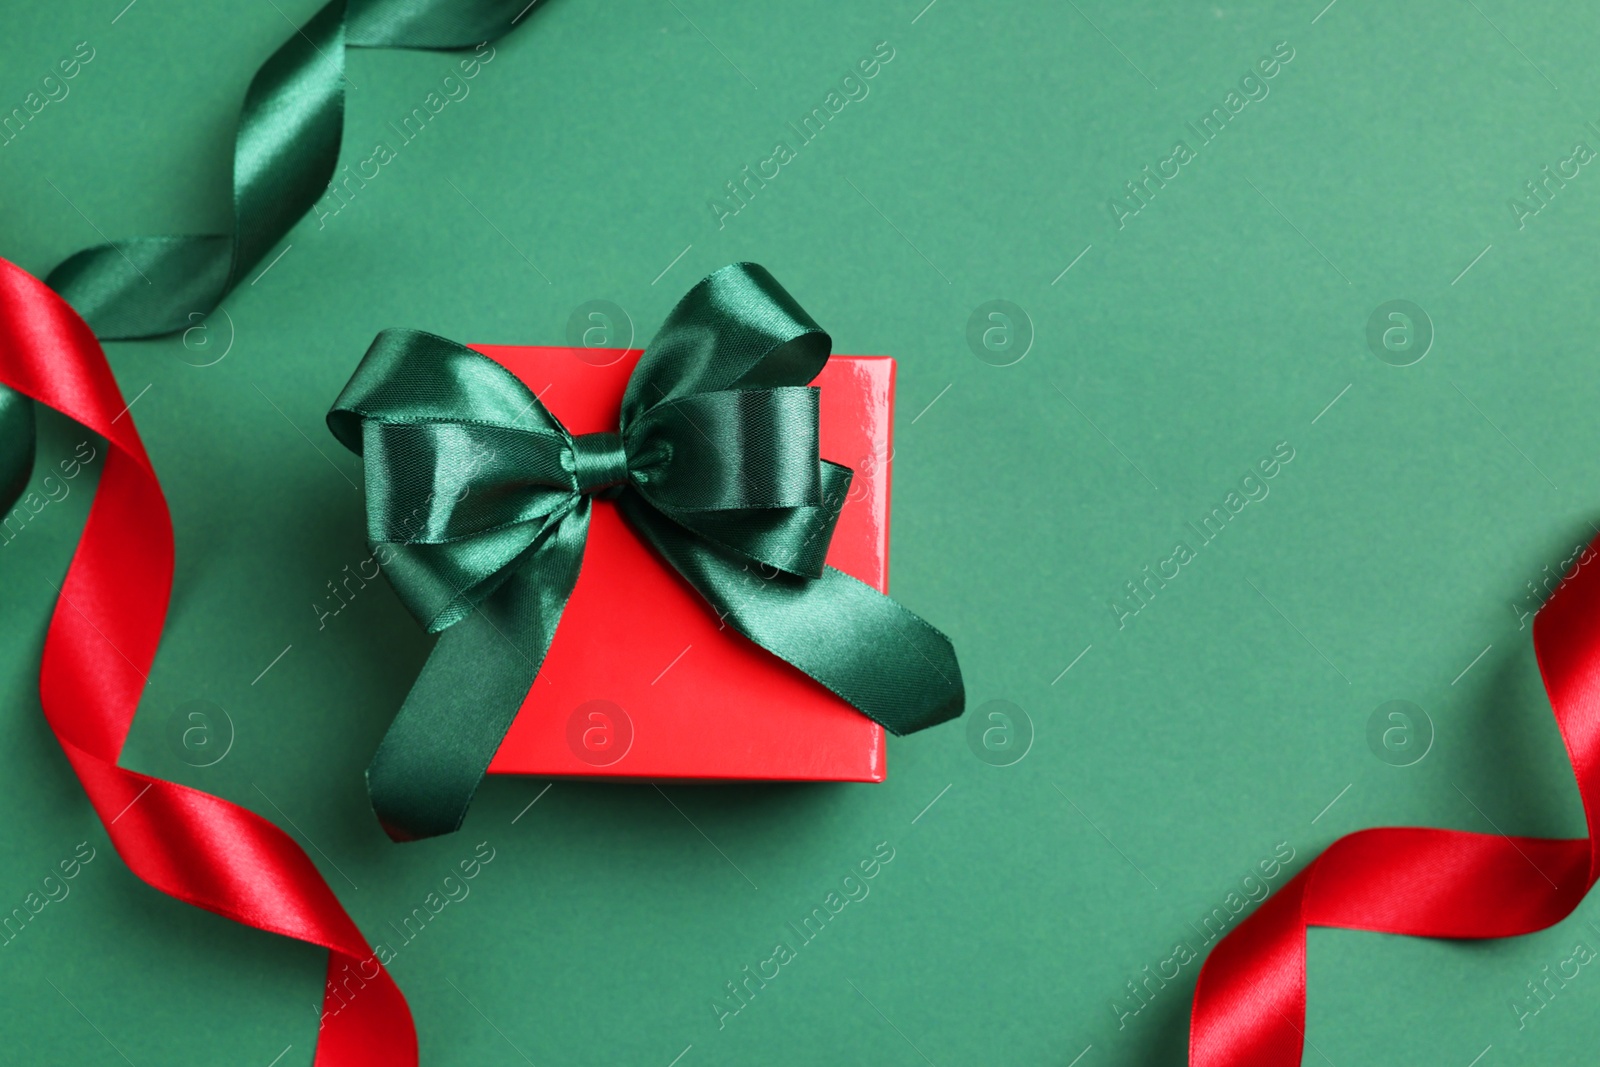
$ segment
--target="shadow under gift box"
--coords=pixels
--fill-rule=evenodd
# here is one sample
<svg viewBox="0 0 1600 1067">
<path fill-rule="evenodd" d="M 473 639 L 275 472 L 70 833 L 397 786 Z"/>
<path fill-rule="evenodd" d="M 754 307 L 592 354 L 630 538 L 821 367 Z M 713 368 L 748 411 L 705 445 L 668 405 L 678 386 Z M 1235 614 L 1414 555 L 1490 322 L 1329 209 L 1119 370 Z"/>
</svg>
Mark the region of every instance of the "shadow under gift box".
<svg viewBox="0 0 1600 1067">
<path fill-rule="evenodd" d="M 611 501 L 596 498 L 579 578 L 533 686 L 488 768 L 490 774 L 748 780 L 882 781 L 885 776 L 884 729 L 815 681 L 726 626 L 709 604 L 628 526 Z M 888 357 L 833 356 L 812 384 L 820 387 L 821 456 L 854 470 L 852 485 L 827 553 L 827 564 L 887 593 L 889 487 L 894 361 Z M 624 392 L 640 350 L 472 345 L 517 375 L 571 433 L 616 432 Z M 752 563 L 749 580 L 760 583 L 762 571 Z"/>
</svg>

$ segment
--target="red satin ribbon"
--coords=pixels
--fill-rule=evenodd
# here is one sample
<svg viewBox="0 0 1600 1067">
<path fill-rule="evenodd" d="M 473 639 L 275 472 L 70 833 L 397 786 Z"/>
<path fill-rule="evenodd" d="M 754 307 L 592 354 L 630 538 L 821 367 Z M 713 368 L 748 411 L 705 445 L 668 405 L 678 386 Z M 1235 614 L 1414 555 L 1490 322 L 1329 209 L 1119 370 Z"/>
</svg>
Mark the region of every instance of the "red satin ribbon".
<svg viewBox="0 0 1600 1067">
<path fill-rule="evenodd" d="M 1600 846 L 1595 835 L 1600 796 L 1600 564 L 1593 560 L 1597 539 L 1586 563 L 1580 565 L 1536 616 L 1533 639 L 1541 674 L 1574 770 L 1591 837 L 1584 839 L 1517 838 L 1429 828 L 1382 828 L 1365 830 L 1340 838 L 1222 940 L 1205 962 L 1198 979 L 1191 1020 L 1190 1061 L 1191 1067 L 1292 1067 L 1301 1063 L 1305 1012 L 1306 929 L 1311 925 L 1427 937 L 1477 939 L 1522 935 L 1551 926 L 1568 916 L 1600 876 Z"/>
<path fill-rule="evenodd" d="M 416 1065 L 416 1033 L 405 999 L 308 857 L 283 831 L 254 813 L 212 795 L 116 766 L 163 628 L 173 572 L 173 534 L 166 501 L 102 351 L 88 326 L 53 290 L 10 263 L 0 259 L 0 382 L 68 416 L 106 439 L 110 446 L 92 508 L 48 627 L 40 675 L 40 696 L 45 715 L 118 853 L 136 875 L 166 894 L 247 925 L 327 947 L 330 952 L 316 1067 Z"/>
</svg>

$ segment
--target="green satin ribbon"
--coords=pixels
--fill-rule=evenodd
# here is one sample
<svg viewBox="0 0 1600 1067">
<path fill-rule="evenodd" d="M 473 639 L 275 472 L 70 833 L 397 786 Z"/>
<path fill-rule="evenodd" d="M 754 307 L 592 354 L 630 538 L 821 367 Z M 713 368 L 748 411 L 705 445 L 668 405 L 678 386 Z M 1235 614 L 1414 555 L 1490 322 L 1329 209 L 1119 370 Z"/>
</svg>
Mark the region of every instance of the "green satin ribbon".
<svg viewBox="0 0 1600 1067">
<path fill-rule="evenodd" d="M 8 511 L 23 492 L 31 475 L 35 454 L 35 433 L 33 403 L 29 398 L 0 385 L 0 512 Z"/>
<path fill-rule="evenodd" d="M 391 838 L 411 841 L 457 830 L 492 757 L 533 684 L 579 573 L 593 497 L 613 498 L 626 520 L 734 629 L 808 675 L 895 734 L 909 733 L 961 715 L 965 690 L 949 638 L 877 590 L 823 563 L 851 478 L 850 469 L 819 459 L 819 390 L 807 386 L 827 362 L 831 340 L 763 267 L 735 263 L 697 283 L 670 314 L 632 373 L 623 401 L 619 433 L 569 434 L 520 380 L 486 355 L 418 330 L 386 330 L 378 336 L 327 417 L 333 435 L 365 459 L 368 540 L 402 602 L 438 641 L 366 772 L 373 806 Z"/>
<path fill-rule="evenodd" d="M 157 337 L 191 326 L 193 313 L 210 314 L 239 281 L 273 249 L 325 191 L 335 171 L 343 129 L 345 47 L 451 50 L 496 40 L 526 18 L 530 0 L 332 0 L 292 35 L 258 70 L 247 90 L 236 133 L 233 172 L 234 227 L 231 233 L 134 237 L 82 249 L 59 264 L 45 279 L 88 322 L 102 341 Z M 26 399 L 0 386 L 0 511 L 14 502 L 17 493 L 8 493 L 7 471 L 33 456 L 31 417 L 26 427 L 5 417 L 16 405 L 30 406 Z"/>
<path fill-rule="evenodd" d="M 231 289 L 287 234 L 325 191 L 335 171 L 343 129 L 345 47 L 444 50 L 468 47 L 501 38 L 531 5 L 525 0 L 332 0 L 292 35 L 260 68 L 248 87 L 237 128 L 233 170 L 234 227 L 231 233 L 126 238 L 79 251 L 58 265 L 45 280 L 87 320 L 101 341 L 146 338 L 172 333 L 192 324 L 191 313 L 211 313 Z"/>
</svg>

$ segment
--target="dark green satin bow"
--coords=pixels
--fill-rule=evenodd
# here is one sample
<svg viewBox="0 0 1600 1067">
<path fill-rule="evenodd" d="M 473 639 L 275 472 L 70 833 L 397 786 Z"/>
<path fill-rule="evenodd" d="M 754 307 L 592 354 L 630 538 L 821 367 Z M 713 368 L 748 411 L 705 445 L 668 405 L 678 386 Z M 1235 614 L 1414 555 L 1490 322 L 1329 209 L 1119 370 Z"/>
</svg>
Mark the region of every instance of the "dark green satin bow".
<svg viewBox="0 0 1600 1067">
<path fill-rule="evenodd" d="M 632 373 L 621 407 L 621 432 L 570 435 L 513 373 L 463 345 L 413 330 L 386 330 L 378 336 L 327 418 L 342 444 L 365 457 L 368 538 L 401 600 L 430 633 L 444 631 L 366 772 L 373 805 L 391 838 L 407 841 L 457 830 L 481 778 L 534 681 L 580 569 L 593 496 L 613 498 L 626 519 L 734 629 L 804 672 L 897 735 L 960 716 L 965 695 L 954 651 L 945 635 L 868 585 L 823 564 L 851 478 L 850 469 L 819 459 L 818 390 L 807 386 L 827 362 L 831 340 L 763 267 L 736 263 L 697 283 L 670 314 Z"/>
<path fill-rule="evenodd" d="M 147 236 L 122 239 L 80 250 L 55 267 L 45 279 L 90 325 L 102 341 L 156 337 L 192 326 L 194 314 L 209 314 L 314 205 L 334 176 L 343 129 L 346 47 L 454 50 L 494 41 L 524 21 L 535 0 L 331 0 L 264 62 L 248 86 L 236 131 L 233 165 L 234 225 L 229 233 Z M 0 385 L 0 511 L 15 501 L 31 470 L 35 444 L 30 400 Z"/>
</svg>

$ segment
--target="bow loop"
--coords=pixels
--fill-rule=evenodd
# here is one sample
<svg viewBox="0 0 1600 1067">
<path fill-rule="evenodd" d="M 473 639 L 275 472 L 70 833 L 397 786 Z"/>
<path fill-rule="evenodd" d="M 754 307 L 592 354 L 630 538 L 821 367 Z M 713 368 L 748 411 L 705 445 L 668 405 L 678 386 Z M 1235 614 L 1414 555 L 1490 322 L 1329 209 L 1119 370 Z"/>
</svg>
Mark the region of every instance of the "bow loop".
<svg viewBox="0 0 1600 1067">
<path fill-rule="evenodd" d="M 358 455 L 362 454 L 362 422 L 369 420 L 392 422 L 446 421 L 564 434 L 565 430 L 521 381 L 493 360 L 465 346 L 430 333 L 408 329 L 388 329 L 379 333 L 326 417 L 329 429 L 343 445 Z"/>
<path fill-rule="evenodd" d="M 737 263 L 718 270 L 694 286 L 670 312 L 635 369 L 622 403 L 622 425 L 633 425 L 649 407 L 681 397 L 733 389 L 764 389 L 808 384 L 826 364 L 831 348 L 831 339 L 764 267 L 750 263 Z"/>
<path fill-rule="evenodd" d="M 626 431 L 638 489 L 657 507 L 675 512 L 720 511 L 815 506 L 821 502 L 818 390 L 807 386 L 758 390 L 729 390 L 688 396 L 658 404 L 644 412 Z"/>
<path fill-rule="evenodd" d="M 437 633 L 460 622 L 503 586 L 522 556 L 536 551 L 577 505 L 569 435 L 520 380 L 492 360 L 464 346 L 421 331 L 395 329 L 380 332 L 327 417 L 331 432 L 365 460 L 368 538 L 401 602 L 428 632 Z"/>
<path fill-rule="evenodd" d="M 464 540 L 507 526 L 544 519 L 569 502 L 574 480 L 562 457 L 568 446 L 565 435 L 447 421 L 384 422 L 373 419 L 364 423 L 362 437 L 366 470 L 368 538 L 375 543 L 438 544 Z"/>
</svg>

